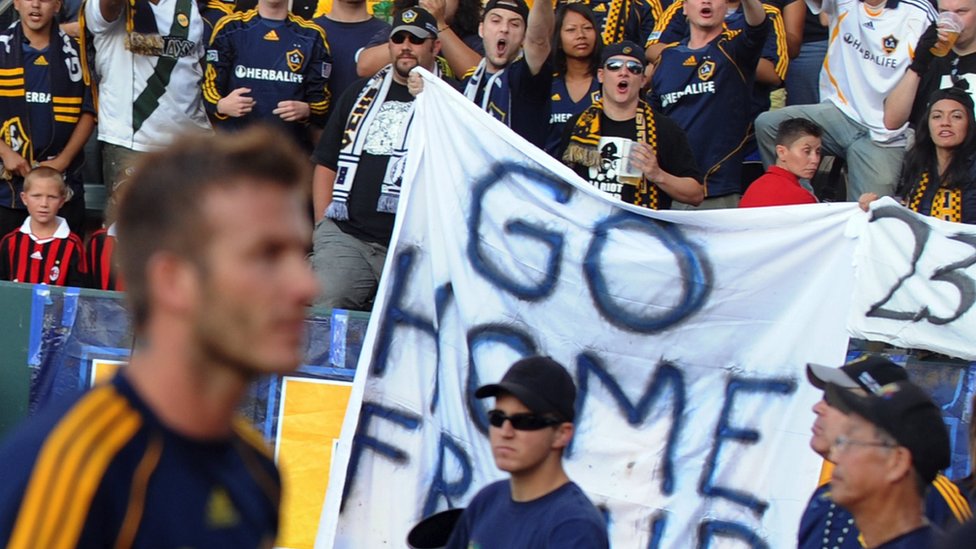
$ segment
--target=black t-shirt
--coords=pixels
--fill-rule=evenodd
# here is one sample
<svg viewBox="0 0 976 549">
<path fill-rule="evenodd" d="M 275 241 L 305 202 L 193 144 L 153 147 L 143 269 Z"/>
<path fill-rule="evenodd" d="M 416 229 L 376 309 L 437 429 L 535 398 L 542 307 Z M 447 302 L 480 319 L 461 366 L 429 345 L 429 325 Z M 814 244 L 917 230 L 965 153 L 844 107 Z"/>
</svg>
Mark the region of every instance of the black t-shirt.
<svg viewBox="0 0 976 549">
<path fill-rule="evenodd" d="M 618 173 L 626 159 L 621 158 L 621 144 L 623 139 L 636 140 L 636 117 L 621 121 L 614 121 L 601 112 L 600 124 L 601 136 L 599 147 L 601 155 L 601 166 L 591 167 L 579 165 L 571 165 L 576 173 L 593 185 L 627 203 L 634 204 L 637 186 L 620 183 Z M 677 177 L 691 177 L 701 182 L 701 174 L 684 133 L 673 121 L 661 113 L 653 112 L 657 146 L 656 152 L 659 164 L 663 170 Z M 559 156 L 565 151 L 579 114 L 567 124 Z M 659 209 L 670 209 L 673 199 L 665 192 L 661 191 Z M 646 208 L 649 204 L 640 204 Z"/>
<path fill-rule="evenodd" d="M 934 58 L 925 74 L 921 78 L 909 120 L 911 126 L 916 129 L 923 120 L 930 95 L 937 90 L 952 87 L 954 81 L 960 79 L 967 80 L 969 86 L 968 91 L 976 101 L 976 53 L 970 54 L 960 57 L 954 52 L 950 52 L 947 56 Z"/>
<path fill-rule="evenodd" d="M 499 88 L 495 93 L 508 95 L 509 107 L 504 113 L 504 104 L 492 101 L 488 106 L 488 112 L 498 119 L 508 124 L 511 129 L 538 147 L 544 148 L 549 129 L 550 98 L 553 76 L 552 64 L 547 60 L 537 74 L 533 75 L 525 59 L 518 59 L 504 69 Z M 474 101 L 478 106 L 482 104 L 486 85 L 492 77 L 487 73 L 482 79 Z M 461 83 L 466 84 L 470 76 Z"/>
<path fill-rule="evenodd" d="M 388 245 L 391 238 L 395 216 L 391 213 L 376 211 L 387 166 L 393 148 L 399 145 L 400 130 L 409 113 L 409 105 L 414 99 L 405 86 L 393 81 L 383 103 L 372 108 L 379 109 L 369 127 L 359 130 L 368 132 L 347 204 L 350 219 L 335 222 L 343 232 L 364 241 Z M 313 161 L 332 170 L 336 170 L 346 123 L 360 93 L 369 79 L 360 79 L 348 88 L 338 101 L 334 116 L 330 117 L 312 156 Z"/>
</svg>

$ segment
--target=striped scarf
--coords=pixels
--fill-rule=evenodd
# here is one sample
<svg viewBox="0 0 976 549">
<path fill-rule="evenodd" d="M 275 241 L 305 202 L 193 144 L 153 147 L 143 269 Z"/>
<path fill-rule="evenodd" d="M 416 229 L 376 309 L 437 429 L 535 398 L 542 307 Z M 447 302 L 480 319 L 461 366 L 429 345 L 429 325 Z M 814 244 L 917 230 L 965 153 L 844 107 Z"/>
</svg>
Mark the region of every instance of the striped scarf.
<svg viewBox="0 0 976 549">
<path fill-rule="evenodd" d="M 511 95 L 510 88 L 503 86 L 506 68 L 487 76 L 479 107 L 510 127 L 511 123 L 509 113 L 511 102 Z M 470 101 L 476 101 L 479 88 L 487 73 L 487 61 L 483 58 L 471 75 L 464 89 L 464 94 Z M 503 88 L 505 93 L 500 93 Z"/>
<path fill-rule="evenodd" d="M 601 136 L 600 119 L 603 109 L 602 100 L 598 100 L 580 114 L 572 130 L 570 140 L 561 160 L 566 163 L 592 167 L 599 166 L 601 160 L 599 146 Z M 637 142 L 643 142 L 649 144 L 657 152 L 657 136 L 653 113 L 649 104 L 640 99 L 636 110 L 635 125 L 636 129 L 635 136 Z M 657 210 L 661 208 L 660 189 L 642 175 L 634 200 L 634 204 Z"/>
<path fill-rule="evenodd" d="M 919 183 L 913 189 L 909 201 L 909 208 L 914 212 L 940 219 L 957 223 L 962 221 L 962 190 L 958 188 L 949 188 L 941 187 L 935 190 L 931 199 L 928 211 L 921 211 L 923 201 L 926 195 L 930 181 L 930 176 L 928 171 L 921 173 Z"/>
<path fill-rule="evenodd" d="M 631 2 L 634 0 L 611 0 L 608 9 L 601 37 L 604 45 L 614 44 L 624 40 L 627 21 L 631 8 Z"/>
</svg>

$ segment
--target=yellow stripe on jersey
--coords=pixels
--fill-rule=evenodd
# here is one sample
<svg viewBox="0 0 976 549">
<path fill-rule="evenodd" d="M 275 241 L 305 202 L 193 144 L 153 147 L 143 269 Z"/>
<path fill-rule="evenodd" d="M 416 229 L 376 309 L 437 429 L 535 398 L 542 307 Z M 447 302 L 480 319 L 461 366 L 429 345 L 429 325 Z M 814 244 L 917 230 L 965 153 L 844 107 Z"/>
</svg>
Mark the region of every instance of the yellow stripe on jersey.
<svg viewBox="0 0 976 549">
<path fill-rule="evenodd" d="M 162 435 L 154 434 L 150 440 L 147 449 L 134 474 L 126 512 L 115 545 L 115 549 L 130 549 L 134 543 L 144 512 L 148 483 L 159 462 L 163 449 Z"/>
<path fill-rule="evenodd" d="M 52 96 L 52 102 L 56 104 L 81 105 L 82 103 L 82 97 L 72 97 Z"/>
<path fill-rule="evenodd" d="M 204 81 L 202 85 L 202 94 L 205 100 L 214 105 L 221 99 L 221 97 L 216 87 L 216 71 L 213 66 L 208 64 L 206 68 Z"/>
<path fill-rule="evenodd" d="M 53 105 L 52 109 L 54 113 L 71 114 L 79 114 L 81 110 L 79 106 L 61 106 Z"/>
<path fill-rule="evenodd" d="M 776 43 L 777 61 L 774 67 L 776 73 L 780 78 L 785 80 L 789 61 L 786 39 L 786 33 L 785 26 L 780 9 L 774 6 L 763 4 L 764 9 L 772 23 Z"/>
<path fill-rule="evenodd" d="M 115 390 L 112 386 L 106 385 L 94 389 L 77 403 L 58 423 L 43 444 L 30 477 L 10 539 L 9 549 L 25 549 L 37 547 L 52 549 L 69 549 L 76 545 L 83 530 L 92 499 L 110 462 L 141 426 L 141 418 Z"/>
<path fill-rule="evenodd" d="M 212 46 L 214 38 L 221 29 L 227 24 L 234 21 L 241 21 L 246 22 L 258 15 L 256 9 L 252 9 L 244 12 L 234 12 L 219 19 L 215 25 L 211 34 L 210 43 Z"/>
<path fill-rule="evenodd" d="M 25 92 L 23 89 L 15 90 L 6 90 L 0 89 L 0 97 L 21 97 L 25 96 Z"/>
<path fill-rule="evenodd" d="M 665 9 L 660 18 L 656 20 L 655 26 L 652 31 L 652 35 L 656 33 L 662 33 L 667 27 L 670 22 L 674 17 L 683 7 L 683 0 L 676 0 L 666 9 Z M 659 39 L 652 39 L 649 37 L 645 45 L 645 47 L 658 43 Z"/>
<path fill-rule="evenodd" d="M 958 522 L 962 523 L 972 518 L 972 513 L 968 502 L 959 490 L 957 486 L 942 474 L 938 474 L 932 484 L 949 506 Z"/>
<path fill-rule="evenodd" d="M 830 70 L 829 61 L 829 56 L 825 56 L 823 64 L 823 69 L 827 75 L 831 84 L 835 89 L 839 98 L 844 104 L 848 104 L 848 102 L 844 96 L 836 79 Z M 828 51 L 839 35 L 842 21 L 850 14 L 846 12 L 839 16 L 829 39 L 828 46 Z"/>
<path fill-rule="evenodd" d="M 14 67 L 16 68 L 0 69 L 0 77 L 21 76 L 25 73 L 23 67 Z"/>
<path fill-rule="evenodd" d="M 18 78 L 0 78 L 0 87 L 12 87 L 10 88 L 19 87 L 24 87 L 25 80 L 22 76 Z"/>
<path fill-rule="evenodd" d="M 55 121 L 69 123 L 77 123 L 81 118 L 77 116 L 55 115 L 54 117 Z"/>
</svg>

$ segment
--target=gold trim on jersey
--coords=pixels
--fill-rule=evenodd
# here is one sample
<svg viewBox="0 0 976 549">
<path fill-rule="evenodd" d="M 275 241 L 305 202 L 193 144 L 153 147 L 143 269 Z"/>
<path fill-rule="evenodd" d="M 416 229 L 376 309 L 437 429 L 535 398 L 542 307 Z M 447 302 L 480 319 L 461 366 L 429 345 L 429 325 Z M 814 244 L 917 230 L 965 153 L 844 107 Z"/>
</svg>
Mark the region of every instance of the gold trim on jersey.
<svg viewBox="0 0 976 549">
<path fill-rule="evenodd" d="M 40 450 L 23 497 L 20 510 L 13 527 L 9 549 L 26 549 L 40 547 L 48 549 L 69 549 L 77 544 L 85 525 L 90 506 L 106 470 L 119 451 L 128 443 L 142 425 L 142 418 L 111 385 L 103 385 L 94 389 L 73 406 L 49 434 Z"/>
<path fill-rule="evenodd" d="M 849 14 L 849 11 L 839 16 L 837 21 L 834 26 L 828 44 L 828 55 L 824 57 L 823 69 L 826 73 L 831 84 L 837 92 L 838 99 L 846 105 L 848 102 L 841 90 L 838 82 L 830 70 L 829 61 L 829 53 L 830 49 L 840 33 L 841 23 Z"/>
</svg>

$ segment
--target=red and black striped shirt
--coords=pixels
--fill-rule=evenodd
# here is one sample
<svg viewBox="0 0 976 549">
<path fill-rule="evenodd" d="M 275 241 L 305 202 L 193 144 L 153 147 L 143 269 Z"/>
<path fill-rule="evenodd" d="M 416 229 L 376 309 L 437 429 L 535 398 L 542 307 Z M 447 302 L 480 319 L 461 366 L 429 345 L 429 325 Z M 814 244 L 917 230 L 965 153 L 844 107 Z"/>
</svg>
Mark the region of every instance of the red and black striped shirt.
<svg viewBox="0 0 976 549">
<path fill-rule="evenodd" d="M 117 265 L 114 260 L 114 250 L 116 243 L 116 237 L 109 229 L 103 228 L 93 233 L 88 244 L 87 257 L 87 262 L 90 270 L 91 282 L 92 287 L 98 289 L 120 291 L 124 290 L 124 284 L 118 272 Z"/>
<path fill-rule="evenodd" d="M 77 235 L 69 231 L 64 221 L 53 237 L 39 241 L 29 232 L 30 217 L 23 226 L 7 234 L 0 242 L 0 279 L 17 282 L 81 287 L 87 284 L 87 270 L 83 243 Z"/>
</svg>

